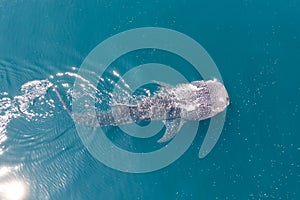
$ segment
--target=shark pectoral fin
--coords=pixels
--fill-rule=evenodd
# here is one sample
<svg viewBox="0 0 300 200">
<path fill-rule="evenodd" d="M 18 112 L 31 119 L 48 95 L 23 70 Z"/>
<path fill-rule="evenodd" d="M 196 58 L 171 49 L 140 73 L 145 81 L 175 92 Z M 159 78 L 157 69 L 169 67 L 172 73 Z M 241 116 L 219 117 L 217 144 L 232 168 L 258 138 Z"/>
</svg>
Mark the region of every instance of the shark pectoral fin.
<svg viewBox="0 0 300 200">
<path fill-rule="evenodd" d="M 173 119 L 163 120 L 164 123 L 166 127 L 166 130 L 162 138 L 161 138 L 157 141 L 160 143 L 166 142 L 172 139 L 180 130 L 184 123 L 184 121 L 183 120 L 179 118 L 177 118 Z"/>
<path fill-rule="evenodd" d="M 172 88 L 173 86 L 167 83 L 162 82 L 154 80 L 152 82 L 156 84 L 161 86 L 162 87 L 168 88 Z"/>
<path fill-rule="evenodd" d="M 112 103 L 111 102 L 110 107 L 124 107 L 122 106 L 127 107 L 137 107 L 137 105 L 133 104 L 119 103 Z"/>
</svg>

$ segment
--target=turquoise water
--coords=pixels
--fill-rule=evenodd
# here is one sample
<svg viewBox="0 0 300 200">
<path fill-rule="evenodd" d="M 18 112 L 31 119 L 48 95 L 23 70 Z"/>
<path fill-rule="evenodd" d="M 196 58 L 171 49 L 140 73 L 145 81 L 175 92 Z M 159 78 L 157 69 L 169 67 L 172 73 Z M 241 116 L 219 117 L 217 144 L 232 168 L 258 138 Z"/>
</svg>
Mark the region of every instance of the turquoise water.
<svg viewBox="0 0 300 200">
<path fill-rule="evenodd" d="M 300 65 L 299 49 L 300 45 L 300 3 L 296 1 L 233 1 L 227 2 L 211 1 L 171 1 L 109 1 L 105 2 L 57 1 L 0 1 L 0 8 L 0 126 L 0 199 L 91 199 L 300 199 L 300 138 L 299 133 Z M 47 81 L 33 86 L 23 85 L 35 80 L 48 80 L 57 87 L 67 105 L 72 103 L 71 97 L 74 78 L 84 60 L 94 47 L 109 37 L 126 30 L 147 26 L 169 28 L 183 33 L 194 39 L 204 47 L 217 65 L 229 94 L 231 103 L 227 110 L 225 125 L 219 140 L 211 152 L 203 159 L 199 159 L 198 153 L 209 124 L 209 120 L 200 122 L 197 134 L 192 144 L 180 158 L 165 168 L 147 173 L 128 173 L 112 169 L 95 159 L 83 144 L 70 117 L 53 91 L 42 91 L 50 86 Z M 190 81 L 202 78 L 186 61 L 166 52 L 146 50 L 139 52 L 133 52 L 118 59 L 110 67 L 120 71 L 132 68 L 137 65 L 152 62 L 163 63 L 177 69 Z M 142 140 L 131 139 L 126 135 L 116 135 L 116 131 L 108 129 L 105 133 L 121 147 L 138 151 L 150 151 L 161 147 L 155 143 L 158 134 L 152 143 Z"/>
</svg>

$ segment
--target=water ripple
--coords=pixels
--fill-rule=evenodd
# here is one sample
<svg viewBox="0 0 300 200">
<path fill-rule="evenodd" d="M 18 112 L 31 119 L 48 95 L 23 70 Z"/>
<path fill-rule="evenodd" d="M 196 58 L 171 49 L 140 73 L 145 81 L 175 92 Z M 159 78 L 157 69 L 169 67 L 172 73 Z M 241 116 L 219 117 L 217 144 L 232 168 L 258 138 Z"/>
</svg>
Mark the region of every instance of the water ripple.
<svg viewBox="0 0 300 200">
<path fill-rule="evenodd" d="M 0 199 L 22 199 L 25 197 L 15 197 L 8 191 L 19 191 L 20 194 L 27 195 L 31 199 L 51 199 L 51 195 L 53 195 L 73 184 L 77 174 L 85 165 L 83 157 L 87 155 L 87 151 L 81 143 L 76 132 L 73 121 L 65 111 L 53 89 L 55 88 L 64 94 L 64 101 L 71 107 L 72 86 L 75 78 L 79 78 L 76 74 L 77 67 L 71 66 L 67 72 L 57 72 L 56 67 L 51 68 L 44 66 L 47 62 L 40 64 L 32 64 L 26 61 L 22 61 L 0 60 L 0 80 L 1 84 L 0 89 Z M 86 95 L 90 95 L 91 87 L 86 87 Z M 78 93 L 78 98 L 82 95 Z M 49 69 L 53 70 L 51 73 Z"/>
</svg>

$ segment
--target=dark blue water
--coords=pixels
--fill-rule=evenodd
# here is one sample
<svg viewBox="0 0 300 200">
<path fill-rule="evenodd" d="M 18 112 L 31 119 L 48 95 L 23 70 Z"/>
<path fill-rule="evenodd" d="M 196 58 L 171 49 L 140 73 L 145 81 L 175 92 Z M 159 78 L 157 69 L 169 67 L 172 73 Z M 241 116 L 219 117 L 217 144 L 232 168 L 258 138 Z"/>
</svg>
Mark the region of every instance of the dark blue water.
<svg viewBox="0 0 300 200">
<path fill-rule="evenodd" d="M 0 129 L 0 199 L 300 199 L 300 130 L 299 126 L 300 78 L 300 59 L 299 55 L 300 41 L 300 3 L 294 0 L 280 1 L 171 1 L 86 1 L 0 1 L 0 8 Z M 201 122 L 193 143 L 181 157 L 170 165 L 162 169 L 147 173 L 128 173 L 109 168 L 93 157 L 82 143 L 72 120 L 61 104 L 53 91 L 44 92 L 41 99 L 28 100 L 29 104 L 23 111 L 18 100 L 30 91 L 42 91 L 41 87 L 21 92 L 22 85 L 34 80 L 49 80 L 57 86 L 67 104 L 71 104 L 70 94 L 75 78 L 64 72 L 77 73 L 83 61 L 93 48 L 106 39 L 120 32 L 135 28 L 148 26 L 169 28 L 184 33 L 198 42 L 206 49 L 217 65 L 229 94 L 231 103 L 227 110 L 225 125 L 219 141 L 209 155 L 203 159 L 198 159 L 198 153 L 210 120 Z M 147 62 L 140 58 L 130 55 L 117 63 L 116 68 Z M 183 62 L 166 54 L 156 55 L 157 61 L 172 65 Z M 188 68 L 180 68 L 184 74 L 185 69 L 191 80 L 197 79 L 199 75 L 189 72 Z M 122 144 L 132 147 L 129 139 Z M 143 149 L 136 140 L 137 147 Z"/>
</svg>

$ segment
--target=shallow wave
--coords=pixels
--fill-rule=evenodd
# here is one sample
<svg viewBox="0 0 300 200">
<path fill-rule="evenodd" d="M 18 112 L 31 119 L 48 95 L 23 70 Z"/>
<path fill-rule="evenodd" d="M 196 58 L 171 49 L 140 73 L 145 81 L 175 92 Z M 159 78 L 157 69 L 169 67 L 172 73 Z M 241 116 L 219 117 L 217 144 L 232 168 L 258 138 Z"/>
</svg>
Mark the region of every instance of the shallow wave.
<svg viewBox="0 0 300 200">
<path fill-rule="evenodd" d="M 104 80 L 95 75 L 95 78 L 100 79 L 99 83 L 96 87 L 75 72 L 79 69 L 75 67 L 68 67 L 67 72 L 59 72 L 56 67 L 52 67 L 53 73 L 49 72 L 49 67 L 31 64 L 25 61 L 16 62 L 5 60 L 0 62 L 0 77 L 1 81 L 0 98 L 0 199 L 5 199 L 7 195 L 13 195 L 14 192 L 9 193 L 9 191 L 18 191 L 27 195 L 29 199 L 49 199 L 70 187 L 79 179 L 78 175 L 83 173 L 87 161 L 91 170 L 97 166 L 89 155 L 76 132 L 73 120 L 68 114 L 61 101 L 57 95 L 56 90 L 60 93 L 69 110 L 72 106 L 72 98 L 82 98 L 86 95 L 98 100 L 96 104 L 106 103 L 112 105 L 116 102 L 126 102 L 131 96 L 131 89 L 122 79 L 118 73 L 114 72 Z M 75 78 L 80 79 L 84 82 L 81 93 L 75 94 L 72 88 Z M 113 85 L 116 91 L 113 95 L 111 90 L 105 89 L 107 85 Z M 83 105 L 83 109 L 95 109 L 95 105 Z M 121 80 L 120 85 L 116 84 L 115 79 Z"/>
<path fill-rule="evenodd" d="M 72 120 L 63 108 L 53 89 L 54 87 L 61 91 L 64 95 L 64 100 L 70 104 L 72 91 L 72 85 L 75 79 L 70 75 L 75 74 L 77 68 L 71 66 L 69 72 L 63 73 L 54 73 L 50 76 L 48 71 L 41 70 L 47 68 L 31 64 L 24 61 L 20 62 L 14 62 L 7 60 L 0 62 L 0 78 L 1 82 L 0 97 L 0 199 L 6 199 L 10 197 L 14 197 L 14 193 L 24 194 L 30 199 L 51 199 L 51 197 L 72 184 L 76 178 L 76 174 L 83 168 L 85 163 L 84 159 L 87 153 L 76 133 L 76 131 Z M 56 67 L 51 69 L 56 72 Z M 44 79 L 36 79 L 43 77 Z"/>
</svg>

